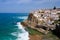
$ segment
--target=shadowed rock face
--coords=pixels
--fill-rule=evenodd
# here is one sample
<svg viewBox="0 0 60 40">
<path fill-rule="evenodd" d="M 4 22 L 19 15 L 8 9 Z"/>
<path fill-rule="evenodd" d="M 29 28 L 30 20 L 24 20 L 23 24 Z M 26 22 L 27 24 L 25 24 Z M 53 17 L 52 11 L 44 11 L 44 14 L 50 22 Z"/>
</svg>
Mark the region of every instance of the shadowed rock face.
<svg viewBox="0 0 60 40">
<path fill-rule="evenodd" d="M 33 15 L 31 12 L 28 17 L 28 20 L 31 20 Z"/>
<path fill-rule="evenodd" d="M 34 27 L 39 28 L 41 28 L 45 30 L 48 28 L 42 25 L 37 25 Z"/>
<path fill-rule="evenodd" d="M 56 25 L 56 29 L 52 31 L 53 34 L 60 38 L 60 24 L 58 25 Z"/>
</svg>

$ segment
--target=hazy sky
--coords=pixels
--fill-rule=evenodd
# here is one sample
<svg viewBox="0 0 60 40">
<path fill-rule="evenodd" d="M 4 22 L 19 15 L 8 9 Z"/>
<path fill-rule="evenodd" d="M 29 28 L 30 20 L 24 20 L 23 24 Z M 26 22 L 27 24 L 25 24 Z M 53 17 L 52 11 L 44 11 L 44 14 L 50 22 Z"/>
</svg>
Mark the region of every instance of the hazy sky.
<svg viewBox="0 0 60 40">
<path fill-rule="evenodd" d="M 25 13 L 35 9 L 48 8 L 53 8 L 53 6 L 60 7 L 60 0 L 0 0 L 0 13 L 19 13 L 24 12 L 22 13 L 26 12 Z"/>
</svg>

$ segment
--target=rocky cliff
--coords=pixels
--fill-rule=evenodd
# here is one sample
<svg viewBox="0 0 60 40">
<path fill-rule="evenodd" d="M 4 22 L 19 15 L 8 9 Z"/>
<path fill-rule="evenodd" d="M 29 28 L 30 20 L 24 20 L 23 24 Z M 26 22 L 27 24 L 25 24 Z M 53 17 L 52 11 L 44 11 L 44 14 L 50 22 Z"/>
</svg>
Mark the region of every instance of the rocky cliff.
<svg viewBox="0 0 60 40">
<path fill-rule="evenodd" d="M 60 23 L 59 19 L 60 20 L 59 16 L 60 18 L 60 11 L 57 7 L 57 9 L 48 9 L 38 10 L 34 11 L 29 14 L 28 19 L 21 23 L 25 26 L 27 26 L 32 28 L 38 30 L 38 31 L 43 33 L 46 34 L 50 31 L 48 30 L 52 30 L 56 29 L 56 24 L 59 24 Z"/>
</svg>

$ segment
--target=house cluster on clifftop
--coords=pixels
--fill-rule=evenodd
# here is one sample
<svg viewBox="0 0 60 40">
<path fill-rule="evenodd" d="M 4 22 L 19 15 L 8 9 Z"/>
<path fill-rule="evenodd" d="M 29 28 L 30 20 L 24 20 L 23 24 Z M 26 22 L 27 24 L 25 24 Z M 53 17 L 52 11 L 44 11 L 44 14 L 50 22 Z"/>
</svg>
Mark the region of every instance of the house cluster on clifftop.
<svg viewBox="0 0 60 40">
<path fill-rule="evenodd" d="M 47 34 L 49 30 L 53 30 L 57 27 L 56 26 L 55 27 L 56 23 L 53 23 L 58 20 L 59 20 L 60 12 L 60 8 L 56 8 L 52 9 L 43 9 L 39 10 L 41 9 L 31 12 L 29 15 L 27 21 L 24 22 L 28 24 L 27 25 L 34 29 L 35 29 L 43 33 Z"/>
</svg>

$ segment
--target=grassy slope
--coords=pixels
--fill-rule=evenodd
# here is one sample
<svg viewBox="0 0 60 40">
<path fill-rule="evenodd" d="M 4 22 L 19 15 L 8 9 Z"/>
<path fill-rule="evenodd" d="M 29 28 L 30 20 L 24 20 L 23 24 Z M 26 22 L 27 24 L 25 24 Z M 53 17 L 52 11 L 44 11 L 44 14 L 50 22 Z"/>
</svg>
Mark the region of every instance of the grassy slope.
<svg viewBox="0 0 60 40">
<path fill-rule="evenodd" d="M 26 28 L 30 35 L 37 35 L 35 34 L 39 35 L 43 35 L 43 40 L 60 40 L 59 38 L 52 34 L 52 32 L 50 32 L 46 35 L 45 35 L 41 33 L 36 30 L 32 29 L 28 27 Z"/>
</svg>

